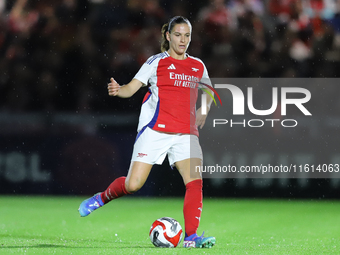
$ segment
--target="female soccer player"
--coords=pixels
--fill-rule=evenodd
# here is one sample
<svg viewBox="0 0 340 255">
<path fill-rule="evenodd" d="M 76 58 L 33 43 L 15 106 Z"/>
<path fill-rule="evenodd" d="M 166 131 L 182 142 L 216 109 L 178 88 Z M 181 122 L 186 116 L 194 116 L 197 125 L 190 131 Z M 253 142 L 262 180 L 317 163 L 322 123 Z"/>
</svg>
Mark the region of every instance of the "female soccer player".
<svg viewBox="0 0 340 255">
<path fill-rule="evenodd" d="M 171 166 L 175 166 L 178 170 L 182 177 L 186 188 L 183 211 L 185 224 L 185 232 L 184 247 L 212 247 L 215 243 L 215 237 L 198 236 L 196 232 L 198 228 L 202 209 L 202 180 L 201 173 L 194 167 L 202 165 L 202 153 L 198 138 L 198 126 L 202 128 L 206 119 L 206 114 L 202 114 L 202 108 L 195 110 L 198 88 L 197 84 L 203 79 L 209 79 L 206 67 L 200 59 L 189 56 L 186 52 L 191 40 L 191 23 L 185 18 L 177 15 L 162 27 L 162 42 L 161 47 L 162 53 L 152 56 L 146 61 L 130 83 L 120 86 L 112 77 L 108 86 L 108 95 L 126 98 L 131 97 L 138 89 L 149 84 L 149 90 L 144 98 L 139 119 L 138 132 L 133 151 L 130 168 L 126 177 L 120 177 L 114 180 L 105 191 L 97 194 L 81 203 L 79 210 L 81 216 L 87 216 L 93 211 L 114 199 L 136 192 L 143 186 L 154 164 L 162 164 L 167 154 Z M 207 100 L 204 111 L 208 112 L 212 101 L 210 96 Z"/>
</svg>

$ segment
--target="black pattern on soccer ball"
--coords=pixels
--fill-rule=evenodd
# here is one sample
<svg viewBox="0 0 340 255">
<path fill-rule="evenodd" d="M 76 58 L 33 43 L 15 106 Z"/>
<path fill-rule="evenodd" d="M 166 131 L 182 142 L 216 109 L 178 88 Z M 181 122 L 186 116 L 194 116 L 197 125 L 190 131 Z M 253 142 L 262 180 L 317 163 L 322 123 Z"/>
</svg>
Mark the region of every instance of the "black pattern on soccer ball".
<svg viewBox="0 0 340 255">
<path fill-rule="evenodd" d="M 153 236 L 153 241 L 152 239 L 153 244 L 157 247 L 162 247 L 169 248 L 170 246 L 170 244 L 165 244 L 163 243 L 158 239 L 159 233 L 158 231 L 154 231 Z"/>
</svg>

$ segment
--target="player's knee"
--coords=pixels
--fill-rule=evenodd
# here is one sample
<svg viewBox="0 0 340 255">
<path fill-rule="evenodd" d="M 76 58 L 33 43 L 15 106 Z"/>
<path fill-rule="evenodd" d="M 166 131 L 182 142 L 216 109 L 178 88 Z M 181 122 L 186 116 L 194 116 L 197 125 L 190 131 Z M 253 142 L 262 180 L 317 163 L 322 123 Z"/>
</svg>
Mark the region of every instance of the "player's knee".
<svg viewBox="0 0 340 255">
<path fill-rule="evenodd" d="M 125 183 L 125 187 L 128 192 L 130 193 L 134 193 L 138 191 L 138 190 L 144 185 L 140 183 L 137 181 L 129 181 Z"/>
</svg>

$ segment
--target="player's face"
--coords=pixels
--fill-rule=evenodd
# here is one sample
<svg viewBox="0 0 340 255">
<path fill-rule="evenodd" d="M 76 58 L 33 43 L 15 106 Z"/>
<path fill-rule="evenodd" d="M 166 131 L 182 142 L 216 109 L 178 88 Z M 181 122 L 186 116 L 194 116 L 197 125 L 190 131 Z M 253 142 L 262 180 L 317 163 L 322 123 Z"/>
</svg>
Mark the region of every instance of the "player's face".
<svg viewBox="0 0 340 255">
<path fill-rule="evenodd" d="M 182 24 L 176 24 L 173 28 L 171 32 L 167 34 L 167 38 L 169 42 L 169 46 L 170 46 L 169 52 L 174 54 L 178 56 L 184 56 L 185 53 L 188 47 L 191 40 L 191 28 L 188 24 L 184 23 Z"/>
</svg>

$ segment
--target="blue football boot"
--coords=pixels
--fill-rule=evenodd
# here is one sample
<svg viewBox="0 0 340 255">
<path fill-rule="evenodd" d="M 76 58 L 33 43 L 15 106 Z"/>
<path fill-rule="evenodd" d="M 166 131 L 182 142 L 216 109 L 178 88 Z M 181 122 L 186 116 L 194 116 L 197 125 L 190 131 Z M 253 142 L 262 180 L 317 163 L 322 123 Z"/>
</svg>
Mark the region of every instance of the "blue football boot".
<svg viewBox="0 0 340 255">
<path fill-rule="evenodd" d="M 103 206 L 104 204 L 102 200 L 100 194 L 102 193 L 97 193 L 92 197 L 85 200 L 81 203 L 78 210 L 81 216 L 84 217 L 88 215 L 95 210 Z"/>
<path fill-rule="evenodd" d="M 200 236 L 199 237 L 196 233 L 192 235 L 185 238 L 184 240 L 183 247 L 188 248 L 190 247 L 195 248 L 210 248 L 215 245 L 216 240 L 215 237 L 204 237 L 204 231 L 203 234 Z"/>
</svg>

